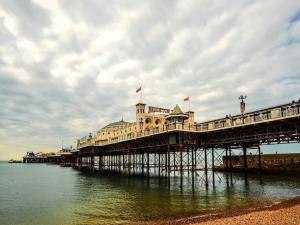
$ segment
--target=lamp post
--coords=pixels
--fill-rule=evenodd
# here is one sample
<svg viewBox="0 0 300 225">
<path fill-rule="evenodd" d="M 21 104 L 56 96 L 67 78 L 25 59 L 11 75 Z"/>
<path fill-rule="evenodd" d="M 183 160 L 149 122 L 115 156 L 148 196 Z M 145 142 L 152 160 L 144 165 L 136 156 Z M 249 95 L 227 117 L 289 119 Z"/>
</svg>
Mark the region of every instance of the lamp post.
<svg viewBox="0 0 300 225">
<path fill-rule="evenodd" d="M 241 99 L 240 105 L 240 109 L 242 116 L 242 122 L 244 125 L 244 116 L 245 108 L 245 104 L 244 100 L 248 97 L 246 96 L 241 95 L 239 98 L 240 101 Z"/>
</svg>

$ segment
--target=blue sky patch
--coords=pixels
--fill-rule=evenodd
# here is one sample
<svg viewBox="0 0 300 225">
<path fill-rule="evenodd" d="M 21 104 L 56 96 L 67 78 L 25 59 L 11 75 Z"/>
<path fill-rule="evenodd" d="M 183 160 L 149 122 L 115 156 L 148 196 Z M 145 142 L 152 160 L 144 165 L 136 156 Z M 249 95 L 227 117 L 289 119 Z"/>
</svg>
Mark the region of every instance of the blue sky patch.
<svg viewBox="0 0 300 225">
<path fill-rule="evenodd" d="M 292 24 L 300 20 L 300 10 L 299 10 L 290 18 L 289 23 Z"/>
</svg>

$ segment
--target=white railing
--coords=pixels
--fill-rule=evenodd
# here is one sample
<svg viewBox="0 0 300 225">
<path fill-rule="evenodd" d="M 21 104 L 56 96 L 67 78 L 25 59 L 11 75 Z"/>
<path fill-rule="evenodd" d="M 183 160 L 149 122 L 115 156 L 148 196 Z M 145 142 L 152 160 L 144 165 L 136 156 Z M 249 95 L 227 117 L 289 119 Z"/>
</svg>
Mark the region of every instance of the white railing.
<svg viewBox="0 0 300 225">
<path fill-rule="evenodd" d="M 243 114 L 245 115 L 228 116 L 224 118 L 216 120 L 201 123 L 196 125 L 196 130 L 201 132 L 202 131 L 208 131 L 225 128 L 251 124 L 270 121 L 284 118 L 296 116 L 300 115 L 300 102 L 295 102 L 283 105 L 271 108 L 265 109 Z"/>
</svg>

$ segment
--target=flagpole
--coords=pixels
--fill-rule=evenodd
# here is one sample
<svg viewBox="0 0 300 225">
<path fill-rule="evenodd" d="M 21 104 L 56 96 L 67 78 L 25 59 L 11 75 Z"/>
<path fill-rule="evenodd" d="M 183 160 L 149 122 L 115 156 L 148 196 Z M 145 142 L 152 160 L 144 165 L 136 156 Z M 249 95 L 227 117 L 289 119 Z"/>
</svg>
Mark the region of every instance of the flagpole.
<svg viewBox="0 0 300 225">
<path fill-rule="evenodd" d="M 190 96 L 189 98 L 189 112 L 190 110 Z"/>
</svg>

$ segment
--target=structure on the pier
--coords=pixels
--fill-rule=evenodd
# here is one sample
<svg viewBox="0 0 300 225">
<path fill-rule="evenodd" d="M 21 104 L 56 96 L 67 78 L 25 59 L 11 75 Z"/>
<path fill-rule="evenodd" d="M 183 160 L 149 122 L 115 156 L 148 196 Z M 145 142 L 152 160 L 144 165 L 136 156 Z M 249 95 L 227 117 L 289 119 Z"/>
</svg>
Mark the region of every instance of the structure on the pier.
<svg viewBox="0 0 300 225">
<path fill-rule="evenodd" d="M 55 153 L 54 152 L 46 153 L 41 152 L 35 153 L 31 151 L 27 152 L 25 156 L 23 158 L 23 163 L 51 163 L 60 164 L 66 166 L 71 166 L 72 158 L 72 152 L 71 154 L 72 149 L 64 148 L 62 148 L 62 149 Z"/>
<path fill-rule="evenodd" d="M 140 137 L 146 134 L 162 132 L 173 128 L 176 126 L 180 126 L 183 128 L 188 128 L 192 129 L 195 127 L 194 118 L 194 112 L 190 111 L 183 113 L 180 107 L 176 105 L 173 110 L 149 106 L 147 113 L 146 110 L 146 104 L 140 102 L 136 104 L 136 122 L 127 122 L 123 120 L 111 123 L 107 125 L 98 131 L 94 136 L 90 135 L 83 137 L 77 140 L 77 148 L 81 148 L 87 146 L 93 145 L 97 146 L 101 146 Z"/>
</svg>

